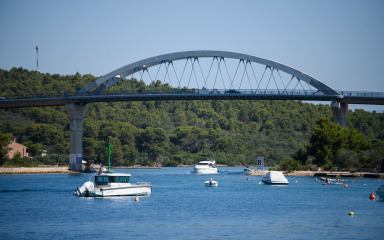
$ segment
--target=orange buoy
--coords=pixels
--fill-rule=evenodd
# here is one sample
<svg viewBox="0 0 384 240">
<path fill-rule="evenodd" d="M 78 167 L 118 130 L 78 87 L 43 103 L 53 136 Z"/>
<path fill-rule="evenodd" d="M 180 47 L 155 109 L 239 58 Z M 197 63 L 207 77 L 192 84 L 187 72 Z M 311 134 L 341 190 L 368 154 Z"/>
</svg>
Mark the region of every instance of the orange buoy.
<svg viewBox="0 0 384 240">
<path fill-rule="evenodd" d="M 346 185 L 345 183 L 344 187 L 348 187 L 347 183 Z"/>
<path fill-rule="evenodd" d="M 134 200 L 136 202 L 140 201 L 139 200 L 138 196 L 136 196 Z"/>
<path fill-rule="evenodd" d="M 370 199 L 373 200 L 376 198 L 374 194 L 372 193 L 371 192 Z"/>
<path fill-rule="evenodd" d="M 350 181 L 353 183 L 354 181 L 355 180 Z"/>
</svg>

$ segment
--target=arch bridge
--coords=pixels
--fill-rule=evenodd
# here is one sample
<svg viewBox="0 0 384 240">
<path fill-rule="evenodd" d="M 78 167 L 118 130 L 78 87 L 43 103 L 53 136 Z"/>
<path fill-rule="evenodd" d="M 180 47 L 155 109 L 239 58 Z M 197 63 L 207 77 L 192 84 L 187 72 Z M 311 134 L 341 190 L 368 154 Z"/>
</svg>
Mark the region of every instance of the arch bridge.
<svg viewBox="0 0 384 240">
<path fill-rule="evenodd" d="M 345 126 L 348 110 L 348 104 L 377 104 L 384 105 L 384 93 L 366 92 L 354 92 L 336 91 L 319 80 L 303 72 L 283 64 L 262 58 L 239 53 L 220 51 L 187 51 L 162 55 L 149 58 L 129 64 L 103 76 L 86 86 L 76 93 L 52 94 L 48 93 L 44 96 L 18 99 L 8 99 L 0 101 L 0 108 L 30 107 L 43 106 L 65 105 L 70 119 L 70 169 L 75 170 L 81 170 L 82 152 L 82 127 L 86 109 L 86 104 L 93 102 L 170 100 L 236 99 L 285 100 L 331 101 L 334 122 Z"/>
</svg>

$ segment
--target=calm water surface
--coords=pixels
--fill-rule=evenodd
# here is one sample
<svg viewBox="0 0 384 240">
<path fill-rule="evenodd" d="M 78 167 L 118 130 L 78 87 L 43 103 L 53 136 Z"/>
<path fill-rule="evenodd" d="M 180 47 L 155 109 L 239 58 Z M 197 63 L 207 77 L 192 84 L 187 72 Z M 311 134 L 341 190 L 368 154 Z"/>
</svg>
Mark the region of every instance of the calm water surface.
<svg viewBox="0 0 384 240">
<path fill-rule="evenodd" d="M 87 180 L 93 174 L 54 174 L 24 175 L 0 175 L 0 239 L 80 239 L 84 238 L 105 239 L 279 239 L 384 239 L 384 200 L 370 200 L 369 196 L 380 183 L 377 179 L 355 179 L 354 183 L 348 181 L 348 187 L 340 186 L 324 186 L 313 177 L 287 177 L 290 182 L 289 186 L 274 186 L 259 184 L 261 176 L 246 176 L 241 168 L 221 168 L 218 175 L 197 175 L 192 172 L 192 168 L 164 168 L 159 170 L 126 169 L 117 171 L 128 173 L 140 181 L 148 181 L 153 184 L 152 195 L 148 197 L 141 197 L 139 202 L 134 202 L 134 197 L 92 198 L 78 198 L 73 195 L 73 190 Z M 215 188 L 204 187 L 204 182 L 211 177 L 219 182 L 219 186 Z M 348 216 L 350 211 L 355 212 L 354 216 Z"/>
</svg>

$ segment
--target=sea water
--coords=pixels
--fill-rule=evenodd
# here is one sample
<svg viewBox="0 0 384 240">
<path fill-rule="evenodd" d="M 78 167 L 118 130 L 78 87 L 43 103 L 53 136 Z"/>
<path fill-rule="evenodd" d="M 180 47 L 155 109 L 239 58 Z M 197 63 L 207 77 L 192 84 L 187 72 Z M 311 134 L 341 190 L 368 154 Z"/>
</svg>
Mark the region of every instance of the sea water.
<svg viewBox="0 0 384 240">
<path fill-rule="evenodd" d="M 193 173 L 193 168 L 164 168 L 160 169 L 121 169 L 117 171 L 132 174 L 132 179 L 153 183 L 152 196 L 140 197 L 136 203 L 133 197 L 79 198 L 73 195 L 73 191 L 89 178 L 93 174 L 46 174 L 24 175 L 0 175 L 0 239 L 384 239 L 384 201 L 378 199 L 370 201 L 369 197 L 377 185 L 384 184 L 376 179 L 349 179 L 341 185 L 324 185 L 314 177 L 286 177 L 291 184 L 284 186 L 276 186 L 261 184 L 261 176 L 246 176 L 242 168 L 219 168 L 219 174 L 199 175 Z M 211 178 L 219 182 L 218 187 L 205 187 L 203 183 Z"/>
</svg>

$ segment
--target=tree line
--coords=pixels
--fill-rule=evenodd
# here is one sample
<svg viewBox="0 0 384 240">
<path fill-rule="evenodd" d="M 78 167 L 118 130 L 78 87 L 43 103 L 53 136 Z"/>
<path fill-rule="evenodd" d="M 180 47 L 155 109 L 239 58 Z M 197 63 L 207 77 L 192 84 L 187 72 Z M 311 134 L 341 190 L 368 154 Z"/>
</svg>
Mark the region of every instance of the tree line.
<svg viewBox="0 0 384 240">
<path fill-rule="evenodd" d="M 92 162 L 106 164 L 108 157 L 107 147 L 109 142 L 113 145 L 111 158 L 112 165 L 119 166 L 146 165 L 172 166 L 193 164 L 205 156 L 213 156 L 219 164 L 231 165 L 255 165 L 257 156 L 264 156 L 267 165 L 272 166 L 280 165 L 281 169 L 306 169 L 313 165 L 344 168 L 369 167 L 380 168 L 383 164 L 382 154 L 384 135 L 384 114 L 359 110 L 349 111 L 346 129 L 331 123 L 332 112 L 328 105 L 317 105 L 295 101 L 219 100 L 207 100 L 185 101 L 162 101 L 95 103 L 88 104 L 83 127 L 83 158 Z M 33 161 L 44 163 L 68 164 L 69 142 L 69 120 L 64 107 L 45 107 L 18 109 L 0 110 L 0 130 L 2 136 L 16 137 L 17 141 L 27 146 L 29 154 L 35 157 Z M 43 92 L 48 95 L 74 93 L 98 78 L 91 75 L 70 75 L 46 74 L 14 67 L 10 71 L 0 69 L 0 96 L 7 98 L 13 96 L 31 96 Z M 150 88 L 144 82 L 129 78 L 129 87 Z M 157 89 L 171 87 L 156 80 Z M 40 157 L 43 149 L 48 151 L 47 157 Z M 4 159 L 3 164 L 13 165 L 11 161 Z"/>
</svg>

